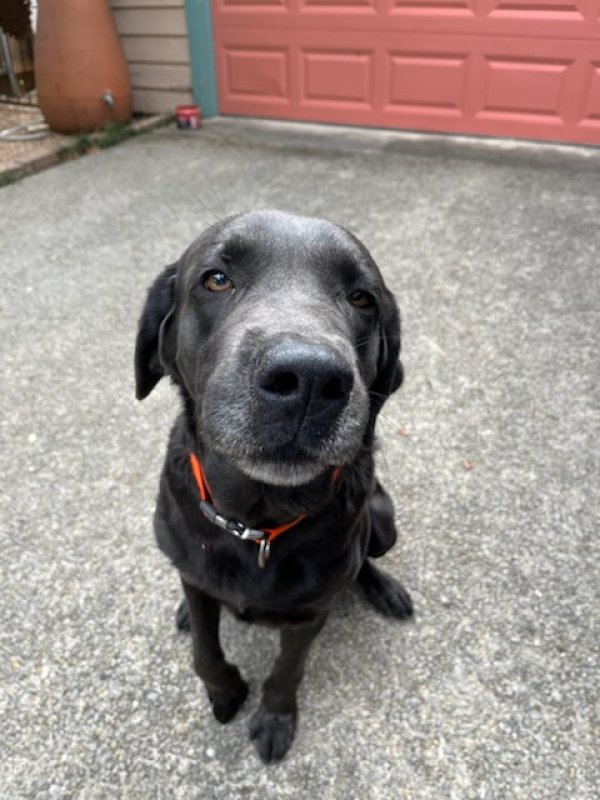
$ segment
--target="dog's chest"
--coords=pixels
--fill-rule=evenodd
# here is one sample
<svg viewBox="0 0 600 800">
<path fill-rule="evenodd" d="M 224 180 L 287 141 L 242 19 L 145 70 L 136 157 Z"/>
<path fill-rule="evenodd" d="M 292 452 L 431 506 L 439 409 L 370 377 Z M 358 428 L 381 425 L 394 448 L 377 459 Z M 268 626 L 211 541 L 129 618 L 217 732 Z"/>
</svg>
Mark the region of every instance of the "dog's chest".
<svg viewBox="0 0 600 800">
<path fill-rule="evenodd" d="M 354 578 L 360 564 L 361 552 L 358 539 L 338 547 L 334 546 L 338 538 L 323 531 L 323 541 L 319 544 L 307 544 L 306 548 L 277 540 L 273 542 L 271 556 L 263 567 L 259 566 L 258 557 L 259 546 L 251 541 L 239 541 L 225 531 L 204 530 L 189 532 L 175 562 L 184 580 L 196 586 L 228 607 L 236 617 L 243 620 L 276 624 L 307 621 L 313 618 L 315 609 L 328 604 L 330 598 Z M 290 532 L 282 536 L 301 536 L 303 531 Z M 162 549 L 172 558 L 173 554 L 161 545 Z"/>
</svg>

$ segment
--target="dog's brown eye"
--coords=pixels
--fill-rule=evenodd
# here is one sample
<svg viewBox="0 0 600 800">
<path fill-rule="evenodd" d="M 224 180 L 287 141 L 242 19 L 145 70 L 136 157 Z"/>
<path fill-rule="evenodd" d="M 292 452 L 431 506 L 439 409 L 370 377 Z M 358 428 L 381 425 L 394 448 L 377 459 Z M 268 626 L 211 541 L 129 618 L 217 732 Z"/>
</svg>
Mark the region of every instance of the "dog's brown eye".
<svg viewBox="0 0 600 800">
<path fill-rule="evenodd" d="M 204 288 L 212 292 L 221 292 L 233 289 L 234 285 L 230 278 L 221 271 L 216 270 L 205 274 L 203 281 Z"/>
<path fill-rule="evenodd" d="M 350 302 L 357 308 L 371 308 L 374 304 L 374 299 L 372 295 L 365 291 L 358 290 L 352 293 L 349 298 Z"/>
</svg>

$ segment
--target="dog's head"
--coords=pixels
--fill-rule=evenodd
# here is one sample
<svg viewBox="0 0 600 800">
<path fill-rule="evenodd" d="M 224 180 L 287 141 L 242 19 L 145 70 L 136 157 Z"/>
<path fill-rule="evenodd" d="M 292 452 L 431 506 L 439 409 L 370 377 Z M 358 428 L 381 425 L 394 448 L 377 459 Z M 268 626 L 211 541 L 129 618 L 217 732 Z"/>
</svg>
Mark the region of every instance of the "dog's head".
<svg viewBox="0 0 600 800">
<path fill-rule="evenodd" d="M 181 389 L 201 444 L 214 450 L 248 476 L 269 484 L 298 485 L 308 482 L 332 466 L 351 463 L 364 443 L 370 443 L 377 413 L 385 400 L 402 382 L 398 309 L 367 249 L 351 233 L 329 222 L 272 211 L 257 211 L 231 217 L 212 226 L 194 242 L 177 263 L 166 268 L 151 286 L 140 321 L 135 356 L 137 398 L 144 399 L 164 374 L 170 376 Z"/>
</svg>

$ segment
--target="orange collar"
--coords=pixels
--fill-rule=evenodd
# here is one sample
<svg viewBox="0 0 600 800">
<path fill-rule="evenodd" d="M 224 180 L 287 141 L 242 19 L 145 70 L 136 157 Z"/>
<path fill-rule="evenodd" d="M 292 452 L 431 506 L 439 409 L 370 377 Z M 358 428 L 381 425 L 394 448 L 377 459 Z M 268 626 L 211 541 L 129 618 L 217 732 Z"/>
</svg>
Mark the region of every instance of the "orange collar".
<svg viewBox="0 0 600 800">
<path fill-rule="evenodd" d="M 196 455 L 190 451 L 189 457 L 192 470 L 201 498 L 200 507 L 204 515 L 209 521 L 241 539 L 254 542 L 260 546 L 258 561 L 260 567 L 264 567 L 269 556 L 271 543 L 280 535 L 299 524 L 307 515 L 303 513 L 290 522 L 273 528 L 258 529 L 248 528 L 238 521 L 233 519 L 228 519 L 219 514 L 211 501 L 212 495 L 203 469 Z M 332 483 L 336 482 L 340 472 L 340 467 L 335 467 L 332 474 Z"/>
</svg>

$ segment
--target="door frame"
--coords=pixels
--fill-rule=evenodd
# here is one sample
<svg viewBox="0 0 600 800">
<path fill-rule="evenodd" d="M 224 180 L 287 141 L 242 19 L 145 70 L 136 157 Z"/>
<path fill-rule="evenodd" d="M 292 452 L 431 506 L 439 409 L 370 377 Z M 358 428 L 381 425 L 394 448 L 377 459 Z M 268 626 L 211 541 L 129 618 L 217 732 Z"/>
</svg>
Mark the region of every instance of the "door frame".
<svg viewBox="0 0 600 800">
<path fill-rule="evenodd" d="M 200 106 L 203 117 L 210 117 L 219 114 L 215 59 L 211 0 L 185 0 L 185 12 L 188 36 L 192 89 L 195 101 Z"/>
</svg>

